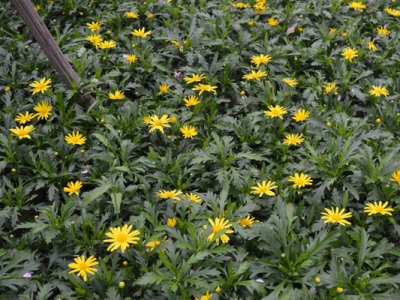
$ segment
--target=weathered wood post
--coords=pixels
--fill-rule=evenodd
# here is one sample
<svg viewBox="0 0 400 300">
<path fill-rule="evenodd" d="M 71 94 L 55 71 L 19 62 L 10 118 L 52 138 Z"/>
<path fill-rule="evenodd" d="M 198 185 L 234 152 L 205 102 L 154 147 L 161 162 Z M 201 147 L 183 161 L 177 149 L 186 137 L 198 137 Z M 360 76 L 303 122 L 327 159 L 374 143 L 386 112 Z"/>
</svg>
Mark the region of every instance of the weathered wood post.
<svg viewBox="0 0 400 300">
<path fill-rule="evenodd" d="M 41 18 L 34 8 L 33 3 L 29 0 L 11 0 L 12 3 L 29 29 L 35 39 L 55 69 L 69 89 L 72 89 L 72 84 L 77 83 L 79 79 L 78 76 L 73 69 L 57 44 Z M 93 98 L 89 94 L 83 95 L 79 94 L 79 99 L 82 104 L 90 104 L 93 102 Z"/>
</svg>

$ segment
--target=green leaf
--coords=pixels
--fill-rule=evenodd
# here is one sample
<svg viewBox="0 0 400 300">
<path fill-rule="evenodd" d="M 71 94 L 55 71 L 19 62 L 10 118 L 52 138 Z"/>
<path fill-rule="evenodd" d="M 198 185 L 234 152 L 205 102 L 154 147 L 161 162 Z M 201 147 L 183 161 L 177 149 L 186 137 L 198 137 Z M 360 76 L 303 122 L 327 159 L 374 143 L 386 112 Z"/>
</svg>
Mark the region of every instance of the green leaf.
<svg viewBox="0 0 400 300">
<path fill-rule="evenodd" d="M 82 203 L 82 207 L 84 207 L 90 203 L 94 200 L 102 195 L 106 192 L 108 191 L 108 189 L 113 185 L 110 183 L 108 183 L 104 185 L 94 189 L 91 191 L 84 193 L 85 197 L 83 199 Z"/>
</svg>

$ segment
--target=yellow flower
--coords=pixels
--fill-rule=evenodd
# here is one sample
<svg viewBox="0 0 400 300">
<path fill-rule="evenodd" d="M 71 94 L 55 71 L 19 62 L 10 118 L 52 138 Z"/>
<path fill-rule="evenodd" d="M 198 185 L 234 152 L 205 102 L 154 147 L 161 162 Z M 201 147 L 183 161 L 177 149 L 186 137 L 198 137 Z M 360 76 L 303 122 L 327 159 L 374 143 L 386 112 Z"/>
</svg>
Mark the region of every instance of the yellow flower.
<svg viewBox="0 0 400 300">
<path fill-rule="evenodd" d="M 332 34 L 336 34 L 337 30 L 337 28 L 333 27 L 334 28 L 330 28 L 330 33 Z"/>
<path fill-rule="evenodd" d="M 128 18 L 138 19 L 139 17 L 140 16 L 136 13 L 131 11 L 127 12 L 125 12 L 125 17 Z"/>
<path fill-rule="evenodd" d="M 177 118 L 175 116 L 171 116 L 170 118 L 170 122 L 171 124 L 175 124 L 177 122 Z"/>
<path fill-rule="evenodd" d="M 289 177 L 288 182 L 293 182 L 293 188 L 296 189 L 300 187 L 304 187 L 307 185 L 312 185 L 312 179 L 307 175 L 303 173 L 302 172 L 299 176 L 299 173 L 295 173 L 295 175 Z"/>
<path fill-rule="evenodd" d="M 267 55 L 259 54 L 261 55 L 256 56 L 252 56 L 251 61 L 251 63 L 255 64 L 257 68 L 258 68 L 260 64 L 264 64 L 266 65 L 272 60 L 271 56 Z"/>
<path fill-rule="evenodd" d="M 35 11 L 39 11 L 41 7 L 40 5 L 35 5 L 37 6 L 34 6 Z"/>
<path fill-rule="evenodd" d="M 331 82 L 333 83 L 328 83 L 324 85 L 323 84 L 324 94 L 328 94 L 332 92 L 336 95 L 337 93 L 338 88 L 335 82 Z"/>
<path fill-rule="evenodd" d="M 131 31 L 131 34 L 138 37 L 143 38 L 144 38 L 149 35 L 150 35 L 152 31 L 149 31 L 145 32 L 145 27 L 141 28 L 143 29 L 135 30 Z"/>
<path fill-rule="evenodd" d="M 191 95 L 188 97 L 183 99 L 185 103 L 185 104 L 187 107 L 194 106 L 200 103 L 200 102 L 197 96 Z"/>
<path fill-rule="evenodd" d="M 33 109 L 37 112 L 34 116 L 38 118 L 38 120 L 45 119 L 47 120 L 51 113 L 50 113 L 53 107 L 52 105 L 44 101 L 43 101 L 35 105 Z"/>
<path fill-rule="evenodd" d="M 375 52 L 376 51 L 379 49 L 375 46 L 374 42 L 375 40 L 372 41 L 368 42 L 367 43 L 368 49 Z"/>
<path fill-rule="evenodd" d="M 380 200 L 378 204 L 375 200 L 374 204 L 370 203 L 367 203 L 364 209 L 365 212 L 369 214 L 367 215 L 370 216 L 376 214 L 386 215 L 392 216 L 391 210 L 392 211 L 394 211 L 394 209 L 390 207 L 386 207 L 388 204 L 388 202 L 383 203 Z"/>
<path fill-rule="evenodd" d="M 10 129 L 11 132 L 14 133 L 15 136 L 19 137 L 19 139 L 26 138 L 31 139 L 31 136 L 28 134 L 34 130 L 34 126 L 33 125 L 23 127 L 22 125 L 19 129 L 19 127 L 13 128 Z"/>
<path fill-rule="evenodd" d="M 189 83 L 199 82 L 203 79 L 206 78 L 205 74 L 203 73 L 199 75 L 193 74 L 192 73 L 192 77 L 186 76 L 183 78 L 186 83 L 191 84 Z"/>
<path fill-rule="evenodd" d="M 268 9 L 268 8 L 265 4 L 265 2 L 260 2 L 253 5 L 254 12 L 256 15 L 260 14 L 264 11 Z"/>
<path fill-rule="evenodd" d="M 249 27 L 250 26 L 253 26 L 254 24 L 254 20 L 252 19 L 251 18 L 248 22 Z"/>
<path fill-rule="evenodd" d="M 225 218 L 221 217 L 223 218 L 215 218 L 214 222 L 210 217 L 208 220 L 210 223 L 212 227 L 212 231 L 210 235 L 208 236 L 207 241 L 211 242 L 213 239 L 215 235 L 224 230 L 226 230 L 223 234 L 216 238 L 216 242 L 218 246 L 221 239 L 222 243 L 228 243 L 229 239 L 228 235 L 226 234 L 230 234 L 234 232 L 234 231 L 229 229 L 232 225 L 233 224 L 229 224 L 229 220 L 225 220 Z"/>
<path fill-rule="evenodd" d="M 160 239 L 155 239 L 151 241 L 146 244 L 146 247 L 148 247 L 148 249 L 146 249 L 146 252 L 148 252 L 152 251 L 162 243 L 158 240 Z"/>
<path fill-rule="evenodd" d="M 90 42 L 97 48 L 103 40 L 103 39 L 100 35 L 96 34 L 93 34 L 88 36 L 84 39 Z"/>
<path fill-rule="evenodd" d="M 194 91 L 200 91 L 199 94 L 200 96 L 204 91 L 211 92 L 215 95 L 218 93 L 214 90 L 217 89 L 217 86 L 213 86 L 204 84 L 199 84 L 191 89 Z"/>
<path fill-rule="evenodd" d="M 287 78 L 283 78 L 282 81 L 286 83 L 290 86 L 293 87 L 298 84 L 297 80 L 295 79 Z"/>
<path fill-rule="evenodd" d="M 176 46 L 178 47 L 180 52 L 183 52 L 183 46 L 180 42 L 175 40 L 171 40 L 171 43 Z"/>
<path fill-rule="evenodd" d="M 179 195 L 183 193 L 181 191 L 173 190 L 169 191 L 165 190 L 161 190 L 155 194 L 162 199 L 172 199 L 177 201 L 181 200 L 180 199 Z"/>
<path fill-rule="evenodd" d="M 170 219 L 172 218 L 168 218 L 167 221 L 167 226 L 173 228 L 176 226 L 177 219 L 175 216 L 174 218 Z"/>
<path fill-rule="evenodd" d="M 129 62 L 130 63 L 132 63 L 136 61 L 137 60 L 137 56 L 134 54 L 130 54 L 132 55 L 127 55 L 126 58 Z"/>
<path fill-rule="evenodd" d="M 94 22 L 90 23 L 86 23 L 87 27 L 93 32 L 101 29 L 101 27 L 102 23 L 100 22 Z"/>
<path fill-rule="evenodd" d="M 341 287 L 337 287 L 337 293 L 341 294 L 342 292 L 343 294 L 344 289 Z"/>
<path fill-rule="evenodd" d="M 365 4 L 364 4 L 361 2 L 355 1 L 353 1 L 349 3 L 349 7 L 355 10 L 359 10 L 364 9 L 366 8 Z"/>
<path fill-rule="evenodd" d="M 242 9 L 248 8 L 251 6 L 248 4 L 246 4 L 242 2 L 237 2 L 239 3 L 231 3 L 232 6 Z"/>
<path fill-rule="evenodd" d="M 254 190 L 250 192 L 252 193 L 250 194 L 259 194 L 259 197 L 262 197 L 263 194 L 265 194 L 269 196 L 275 196 L 275 193 L 271 190 L 276 188 L 279 187 L 275 185 L 276 183 L 271 181 L 267 181 L 263 180 L 261 184 L 257 182 L 257 186 L 254 186 L 250 188 Z"/>
<path fill-rule="evenodd" d="M 254 220 L 255 218 L 250 216 L 249 214 L 246 218 L 242 219 L 241 219 L 237 222 L 243 227 L 252 227 L 253 222 L 254 224 Z"/>
<path fill-rule="evenodd" d="M 72 131 L 74 132 L 70 133 L 64 138 L 65 140 L 68 144 L 77 145 L 81 145 L 85 144 L 86 140 L 86 136 L 85 138 L 79 131 Z"/>
<path fill-rule="evenodd" d="M 198 196 L 192 193 L 187 193 L 183 195 L 183 197 L 188 199 L 190 202 L 194 202 L 195 203 L 200 204 L 202 203 L 202 199 Z"/>
<path fill-rule="evenodd" d="M 372 89 L 368 91 L 370 95 L 378 97 L 382 95 L 386 97 L 389 96 L 389 91 L 385 88 L 387 87 L 377 86 L 372 85 Z"/>
<path fill-rule="evenodd" d="M 255 80 L 260 81 L 260 78 L 263 77 L 267 76 L 267 72 L 266 71 L 258 70 L 256 71 L 252 70 L 250 74 L 246 74 L 241 78 L 248 80 Z"/>
<path fill-rule="evenodd" d="M 279 21 L 276 19 L 272 18 L 268 18 L 268 24 L 271 26 L 275 26 L 279 24 Z"/>
<path fill-rule="evenodd" d="M 343 226 L 350 225 L 351 223 L 344 219 L 353 217 L 351 212 L 345 213 L 344 214 L 345 209 L 342 209 L 339 213 L 339 209 L 337 206 L 336 209 L 332 207 L 331 210 L 327 208 L 325 208 L 326 213 L 325 211 L 320 214 L 322 215 L 321 219 L 324 220 L 324 224 L 331 222 L 332 223 L 338 223 Z"/>
<path fill-rule="evenodd" d="M 48 89 L 51 87 L 51 79 L 47 79 L 46 81 L 46 77 L 43 78 L 39 80 L 41 81 L 35 81 L 32 83 L 28 85 L 33 88 L 31 91 L 33 95 L 40 92 L 43 93 Z"/>
<path fill-rule="evenodd" d="M 389 35 L 390 31 L 383 27 L 378 27 L 377 30 L 378 35 L 385 35 L 383 36 Z"/>
<path fill-rule="evenodd" d="M 131 245 L 129 244 L 136 244 L 139 239 L 139 234 L 140 234 L 139 230 L 137 230 L 131 231 L 133 225 L 129 225 L 129 227 L 126 223 L 123 227 L 120 227 L 110 228 L 110 232 L 105 233 L 110 238 L 102 241 L 106 243 L 111 243 L 107 249 L 107 251 L 111 251 L 111 252 L 116 250 L 120 247 L 123 254 L 125 250 L 125 249 Z"/>
<path fill-rule="evenodd" d="M 192 138 L 198 134 L 198 133 L 195 127 L 190 125 L 184 125 L 180 130 L 183 135 L 185 139 L 188 138 Z"/>
<path fill-rule="evenodd" d="M 69 197 L 70 196 L 73 194 L 77 194 L 75 195 L 79 196 L 79 191 L 82 187 L 83 185 L 81 181 L 76 181 L 75 183 L 73 182 L 69 182 L 67 183 L 67 187 L 64 187 L 64 192 L 69 193 Z"/>
<path fill-rule="evenodd" d="M 400 16 L 400 10 L 390 8 L 386 8 L 384 9 L 389 15 L 396 16 L 398 16 L 396 17 Z"/>
<path fill-rule="evenodd" d="M 117 45 L 116 44 L 113 40 L 108 40 L 110 41 L 103 41 L 98 44 L 98 47 L 101 49 L 106 49 L 113 48 Z"/>
<path fill-rule="evenodd" d="M 221 290 L 220 286 L 217 286 L 215 290 L 217 293 L 221 292 Z"/>
<path fill-rule="evenodd" d="M 343 37 L 347 37 L 348 36 L 348 32 L 346 31 L 345 30 L 342 34 Z"/>
<path fill-rule="evenodd" d="M 152 121 L 152 117 L 150 116 L 146 116 L 144 118 L 143 116 L 143 121 L 146 125 L 150 125 L 148 124 Z"/>
<path fill-rule="evenodd" d="M 303 109 L 299 109 L 293 114 L 295 115 L 291 118 L 293 119 L 297 122 L 301 122 L 305 120 L 309 117 L 310 114 L 311 113 Z"/>
<path fill-rule="evenodd" d="M 35 118 L 36 115 L 28 112 L 27 110 L 25 113 L 25 115 L 21 113 L 19 113 L 17 117 L 16 116 L 15 121 L 19 122 L 21 124 L 25 124 L 25 123 L 30 121 L 34 118 Z"/>
<path fill-rule="evenodd" d="M 390 181 L 397 182 L 400 186 L 400 170 L 395 171 L 392 175 L 392 179 L 391 177 Z"/>
<path fill-rule="evenodd" d="M 119 90 L 116 90 L 114 93 L 110 92 L 109 91 L 108 97 L 109 99 L 114 100 L 120 100 L 124 98 L 125 97 L 124 93 Z"/>
<path fill-rule="evenodd" d="M 159 86 L 159 94 L 167 93 L 169 88 L 169 86 L 165 83 Z"/>
<path fill-rule="evenodd" d="M 210 300 L 213 294 L 208 292 L 207 290 L 207 293 L 199 298 L 196 298 L 195 296 L 195 300 Z"/>
<path fill-rule="evenodd" d="M 301 133 L 299 134 L 287 134 L 284 139 L 283 144 L 288 145 L 293 145 L 302 144 L 300 143 L 304 142 L 303 134 Z"/>
<path fill-rule="evenodd" d="M 357 50 L 353 48 L 347 47 L 342 50 L 342 54 L 341 54 L 343 57 L 351 62 L 353 58 L 358 57 L 358 52 Z"/>
<path fill-rule="evenodd" d="M 90 256 L 87 261 L 83 255 L 80 257 L 74 258 L 74 263 L 72 263 L 68 264 L 68 267 L 72 269 L 69 273 L 69 274 L 74 273 L 78 273 L 77 275 L 82 277 L 85 282 L 87 281 L 87 273 L 92 274 L 93 274 L 98 271 L 97 270 L 97 269 L 92 267 L 99 264 L 97 260 L 94 256 Z"/>
<path fill-rule="evenodd" d="M 168 124 L 170 121 L 170 120 L 166 114 L 160 118 L 159 119 L 157 115 L 153 115 L 150 122 L 148 122 L 148 125 L 152 128 L 150 128 L 149 132 L 152 132 L 157 129 L 158 130 L 162 132 L 164 135 L 164 127 L 170 127 L 170 125 Z"/>
<path fill-rule="evenodd" d="M 264 111 L 265 115 L 270 117 L 273 118 L 277 117 L 281 119 L 283 119 L 282 115 L 286 114 L 287 112 L 286 108 L 285 108 L 281 106 L 277 105 L 274 108 L 271 104 L 270 106 L 268 106 L 269 111 Z"/>
</svg>

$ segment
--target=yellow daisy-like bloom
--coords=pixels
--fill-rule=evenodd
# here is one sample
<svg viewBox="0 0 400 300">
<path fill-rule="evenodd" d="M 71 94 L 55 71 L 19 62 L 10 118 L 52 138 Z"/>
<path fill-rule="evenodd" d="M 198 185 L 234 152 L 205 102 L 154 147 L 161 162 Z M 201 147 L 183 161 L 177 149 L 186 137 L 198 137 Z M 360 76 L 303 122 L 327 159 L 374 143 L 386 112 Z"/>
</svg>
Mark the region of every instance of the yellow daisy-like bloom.
<svg viewBox="0 0 400 300">
<path fill-rule="evenodd" d="M 88 36 L 84 39 L 90 42 L 97 48 L 98 48 L 100 44 L 103 40 L 103 39 L 100 35 L 96 34 L 93 34 Z"/>
<path fill-rule="evenodd" d="M 343 49 L 341 54 L 345 59 L 350 61 L 351 63 L 353 58 L 358 57 L 358 52 L 357 50 L 353 48 L 348 47 Z"/>
<path fill-rule="evenodd" d="M 132 55 L 127 55 L 126 58 L 129 62 L 130 64 L 134 62 L 138 59 L 136 55 L 134 54 L 130 54 Z"/>
<path fill-rule="evenodd" d="M 129 227 L 126 223 L 123 227 L 120 227 L 110 228 L 110 232 L 105 233 L 110 238 L 102 241 L 106 243 L 111 243 L 107 249 L 107 251 L 111 251 L 111 252 L 116 250 L 120 247 L 123 254 L 126 249 L 126 248 L 130 246 L 130 244 L 137 244 L 139 237 L 138 237 L 140 233 L 139 230 L 137 230 L 131 231 L 133 225 L 129 225 Z"/>
<path fill-rule="evenodd" d="M 39 80 L 41 81 L 35 81 L 32 83 L 28 85 L 32 87 L 31 93 L 32 92 L 33 95 L 40 92 L 43 93 L 51 87 L 51 79 L 47 79 L 46 81 L 46 77 L 43 78 Z"/>
<path fill-rule="evenodd" d="M 131 11 L 127 12 L 125 12 L 125 17 L 127 18 L 138 19 L 139 17 L 140 16 L 136 13 Z"/>
<path fill-rule="evenodd" d="M 35 105 L 33 109 L 37 112 L 34 116 L 38 118 L 38 120 L 45 119 L 47 120 L 50 115 L 51 115 L 51 111 L 53 107 L 52 105 L 44 101 L 43 101 Z"/>
<path fill-rule="evenodd" d="M 303 173 L 299 174 L 300 173 L 295 173 L 295 175 L 289 177 L 288 182 L 293 182 L 293 188 L 296 189 L 301 187 L 305 187 L 307 185 L 312 185 L 312 179 L 307 175 Z"/>
<path fill-rule="evenodd" d="M 146 36 L 150 35 L 152 31 L 149 31 L 145 32 L 145 27 L 141 28 L 143 29 L 136 30 L 132 30 L 131 33 L 133 35 L 141 38 L 145 38 Z"/>
<path fill-rule="evenodd" d="M 390 31 L 387 29 L 383 27 L 378 27 L 377 30 L 378 35 L 385 35 L 383 36 L 389 35 Z"/>
<path fill-rule="evenodd" d="M 242 9 L 248 8 L 251 6 L 248 4 L 246 4 L 242 2 L 237 2 L 239 3 L 231 3 L 232 6 Z"/>
<path fill-rule="evenodd" d="M 268 18 L 268 24 L 271 26 L 275 26 L 279 24 L 279 21 L 277 19 L 273 18 Z"/>
<path fill-rule="evenodd" d="M 85 144 L 86 140 L 86 136 L 85 138 L 79 131 L 72 131 L 74 132 L 70 133 L 64 138 L 67 143 L 73 145 L 81 145 Z"/>
<path fill-rule="evenodd" d="M 143 117 L 143 121 L 146 125 L 150 125 L 148 124 L 153 120 L 151 118 L 153 117 L 150 116 L 147 116 Z"/>
<path fill-rule="evenodd" d="M 376 214 L 387 215 L 392 216 L 392 213 L 390 212 L 394 211 L 394 209 L 390 207 L 386 207 L 388 206 L 388 202 L 383 203 L 380 200 L 378 204 L 375 200 L 374 204 L 370 203 L 367 203 L 364 209 L 365 212 L 369 214 L 367 215 L 370 216 Z"/>
<path fill-rule="evenodd" d="M 209 293 L 207 290 L 207 293 L 199 298 L 196 298 L 195 296 L 195 300 L 210 300 L 213 294 L 214 293 Z"/>
<path fill-rule="evenodd" d="M 251 61 L 251 63 L 255 64 L 257 68 L 262 64 L 267 65 L 272 59 L 272 57 L 268 55 L 265 55 L 261 54 L 257 56 L 252 56 Z"/>
<path fill-rule="evenodd" d="M 400 10 L 389 8 L 385 8 L 384 10 L 390 15 L 397 17 L 399 17 L 400 15 Z"/>
<path fill-rule="evenodd" d="M 39 11 L 41 7 L 40 5 L 35 5 L 37 6 L 34 6 L 35 11 Z"/>
<path fill-rule="evenodd" d="M 254 190 L 250 192 L 252 193 L 250 194 L 259 194 L 259 197 L 262 197 L 263 194 L 270 196 L 275 196 L 275 193 L 271 190 L 278 187 L 275 182 L 263 180 L 261 184 L 257 182 L 257 186 L 254 186 L 250 188 Z"/>
<path fill-rule="evenodd" d="M 390 181 L 398 183 L 400 186 L 400 170 L 398 170 L 393 173 L 392 174 L 392 179 L 391 177 Z"/>
<path fill-rule="evenodd" d="M 377 86 L 372 85 L 372 89 L 370 91 L 369 89 L 369 94 L 373 96 L 378 97 L 382 95 L 386 97 L 389 96 L 389 91 L 385 88 L 387 87 Z"/>
<path fill-rule="evenodd" d="M 27 111 L 26 110 L 25 115 L 23 113 L 19 113 L 15 120 L 16 121 L 21 124 L 25 124 L 25 123 L 30 121 L 35 118 L 36 115 Z"/>
<path fill-rule="evenodd" d="M 352 224 L 348 221 L 344 219 L 348 218 L 352 218 L 352 212 L 344 213 L 345 209 L 342 209 L 339 213 L 339 209 L 337 206 L 336 209 L 332 207 L 331 210 L 327 208 L 324 208 L 326 212 L 322 212 L 321 215 L 322 215 L 321 219 L 324 220 L 324 224 L 331 222 L 332 223 L 337 223 L 343 226 L 349 225 Z"/>
<path fill-rule="evenodd" d="M 252 227 L 252 225 L 254 222 L 255 218 L 250 216 L 249 214 L 246 218 L 242 219 L 241 219 L 237 222 L 243 227 Z"/>
<path fill-rule="evenodd" d="M 165 190 L 161 190 L 155 194 L 162 199 L 172 199 L 178 201 L 180 201 L 180 199 L 179 195 L 183 193 L 181 191 L 173 190 L 169 191 Z"/>
<path fill-rule="evenodd" d="M 204 91 L 211 92 L 215 95 L 218 93 L 214 90 L 217 89 L 217 86 L 213 86 L 204 84 L 199 84 L 191 89 L 194 91 L 200 91 L 199 94 L 200 96 Z"/>
<path fill-rule="evenodd" d="M 337 28 L 333 27 L 334 28 L 330 28 L 330 33 L 332 34 L 336 34 L 337 30 Z"/>
<path fill-rule="evenodd" d="M 297 122 L 301 122 L 306 120 L 309 116 L 310 114 L 311 113 L 303 109 L 299 109 L 293 114 L 295 115 L 291 118 L 293 119 Z"/>
<path fill-rule="evenodd" d="M 257 4 L 253 5 L 254 13 L 257 15 L 261 14 L 263 12 L 269 8 L 265 5 L 266 4 L 261 2 L 259 3 L 255 3 Z"/>
<path fill-rule="evenodd" d="M 355 10 L 359 10 L 364 9 L 366 8 L 365 4 L 364 4 L 361 2 L 355 1 L 353 1 L 349 3 L 349 7 Z"/>
<path fill-rule="evenodd" d="M 347 37 L 348 36 L 348 32 L 346 31 L 342 33 L 343 38 L 344 37 Z"/>
<path fill-rule="evenodd" d="M 205 74 L 203 73 L 199 75 L 193 74 L 192 73 L 192 77 L 186 76 L 183 78 L 186 83 L 191 84 L 189 83 L 199 82 L 203 79 L 206 78 Z"/>
<path fill-rule="evenodd" d="M 331 82 L 333 83 L 328 83 L 324 85 L 323 84 L 324 94 L 328 94 L 332 92 L 336 95 L 337 93 L 338 88 L 335 82 Z"/>
<path fill-rule="evenodd" d="M 223 218 L 215 218 L 214 222 L 210 217 L 208 220 L 210 223 L 212 227 L 212 231 L 210 235 L 208 236 L 207 241 L 211 242 L 216 234 L 223 230 L 224 230 L 228 229 L 226 232 L 220 236 L 215 240 L 218 246 L 220 240 L 224 243 L 228 243 L 229 239 L 228 235 L 226 234 L 230 234 L 234 232 L 234 231 L 227 228 L 233 227 L 231 226 L 233 225 L 229 223 L 229 220 L 225 220 L 225 218 L 221 217 Z"/>
<path fill-rule="evenodd" d="M 299 134 L 287 134 L 284 139 L 283 144 L 288 145 L 293 145 L 302 144 L 300 143 L 304 142 L 303 134 L 301 133 Z"/>
<path fill-rule="evenodd" d="M 153 115 L 150 122 L 148 122 L 148 124 L 150 127 L 149 133 L 150 132 L 152 132 L 157 129 L 158 130 L 162 132 L 164 135 L 164 127 L 170 127 L 170 125 L 168 124 L 170 121 L 170 120 L 166 114 L 160 118 L 159 119 L 157 115 Z"/>
<path fill-rule="evenodd" d="M 72 269 L 69 273 L 69 274 L 74 273 L 78 273 L 77 275 L 82 277 L 85 282 L 87 281 L 87 273 L 94 275 L 93 274 L 98 271 L 95 267 L 94 269 L 93 266 L 100 264 L 94 256 L 90 256 L 86 261 L 85 256 L 82 255 L 81 257 L 74 258 L 74 263 L 72 263 L 68 264 L 68 267 Z"/>
<path fill-rule="evenodd" d="M 167 221 L 167 226 L 173 228 L 176 226 L 177 218 L 175 217 L 173 218 L 168 218 Z"/>
<path fill-rule="evenodd" d="M 90 23 L 86 23 L 86 24 L 90 31 L 91 30 L 93 32 L 101 29 L 101 27 L 102 23 L 100 22 L 94 22 Z"/>
<path fill-rule="evenodd" d="M 169 88 L 169 86 L 165 83 L 159 86 L 159 94 L 167 93 Z"/>
<path fill-rule="evenodd" d="M 68 195 L 71 196 L 73 194 L 77 194 L 75 195 L 79 196 L 79 191 L 83 186 L 82 182 L 80 181 L 76 181 L 75 183 L 73 182 L 69 182 L 67 183 L 67 187 L 64 187 L 64 192 L 69 193 Z"/>
<path fill-rule="evenodd" d="M 194 106 L 200 103 L 199 98 L 197 96 L 191 95 L 188 97 L 183 99 L 185 103 L 185 104 L 187 107 Z"/>
<path fill-rule="evenodd" d="M 116 45 L 115 41 L 111 40 L 107 41 L 103 41 L 99 43 L 98 47 L 101 49 L 105 49 L 114 48 Z"/>
<path fill-rule="evenodd" d="M 265 115 L 270 117 L 273 118 L 277 117 L 281 119 L 283 119 L 282 115 L 287 114 L 287 112 L 286 108 L 283 107 L 278 105 L 274 106 L 270 105 L 271 106 L 268 106 L 269 111 L 264 111 Z"/>
<path fill-rule="evenodd" d="M 184 125 L 180 130 L 183 135 L 185 139 L 190 138 L 192 138 L 198 134 L 198 133 L 195 127 L 190 125 Z"/>
<path fill-rule="evenodd" d="M 367 46 L 369 50 L 374 51 L 374 52 L 378 50 L 379 49 L 375 46 L 374 42 L 375 40 L 372 41 L 368 42 L 367 41 Z"/>
<path fill-rule="evenodd" d="M 154 249 L 160 245 L 161 245 L 161 243 L 159 239 L 155 239 L 151 241 L 146 244 L 146 247 L 148 247 L 148 249 L 146 249 L 146 252 L 150 252 L 154 250 Z"/>
<path fill-rule="evenodd" d="M 125 97 L 124 93 L 119 90 L 116 90 L 113 94 L 111 91 L 108 95 L 108 98 L 111 100 L 121 100 Z"/>
<path fill-rule="evenodd" d="M 260 78 L 263 77 L 267 76 L 267 72 L 266 71 L 258 70 L 256 71 L 252 70 L 250 74 L 246 74 L 241 78 L 248 80 L 253 80 L 260 81 Z"/>
<path fill-rule="evenodd" d="M 297 85 L 298 83 L 296 79 L 286 78 L 284 78 L 281 80 L 290 86 L 293 87 Z"/>
<path fill-rule="evenodd" d="M 180 52 L 183 52 L 183 46 L 180 42 L 175 40 L 171 40 L 171 42 L 174 46 L 178 47 Z"/>
<path fill-rule="evenodd" d="M 198 196 L 192 193 L 187 193 L 182 196 L 187 199 L 191 202 L 198 203 L 196 204 L 200 204 L 202 203 L 202 199 Z"/>
<path fill-rule="evenodd" d="M 16 136 L 20 139 L 25 138 L 31 139 L 31 136 L 28 134 L 34 130 L 34 126 L 32 125 L 28 125 L 30 126 L 24 126 L 14 128 L 10 128 L 10 131 Z"/>
</svg>

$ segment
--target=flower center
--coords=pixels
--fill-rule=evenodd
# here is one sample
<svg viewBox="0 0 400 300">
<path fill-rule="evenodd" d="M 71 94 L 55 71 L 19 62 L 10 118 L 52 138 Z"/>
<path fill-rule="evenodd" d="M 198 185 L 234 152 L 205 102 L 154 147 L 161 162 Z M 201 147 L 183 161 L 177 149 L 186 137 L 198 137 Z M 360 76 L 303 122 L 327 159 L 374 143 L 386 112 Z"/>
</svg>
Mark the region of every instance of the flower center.
<svg viewBox="0 0 400 300">
<path fill-rule="evenodd" d="M 116 240 L 121 243 L 126 242 L 127 236 L 126 234 L 122 233 L 121 233 L 117 236 Z"/>
<path fill-rule="evenodd" d="M 331 217 L 332 219 L 332 220 L 336 221 L 340 221 L 342 219 L 340 214 L 334 213 L 334 215 L 333 213 Z"/>
<path fill-rule="evenodd" d="M 154 122 L 155 126 L 161 126 L 163 123 L 163 121 L 161 120 L 157 120 Z"/>
<path fill-rule="evenodd" d="M 384 212 L 384 208 L 380 206 L 376 206 L 378 207 L 375 207 L 375 211 L 379 213 L 380 213 Z"/>
<path fill-rule="evenodd" d="M 217 225 L 213 227 L 212 232 L 212 233 L 216 234 L 214 233 L 217 233 L 223 229 L 223 227 L 219 225 Z"/>
<path fill-rule="evenodd" d="M 86 263 L 84 262 L 82 262 L 78 264 L 78 268 L 81 270 L 85 270 L 87 267 Z"/>
</svg>

